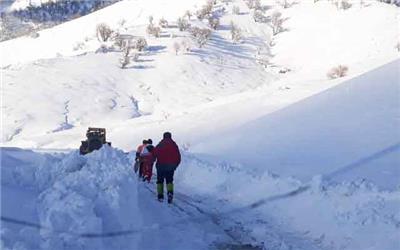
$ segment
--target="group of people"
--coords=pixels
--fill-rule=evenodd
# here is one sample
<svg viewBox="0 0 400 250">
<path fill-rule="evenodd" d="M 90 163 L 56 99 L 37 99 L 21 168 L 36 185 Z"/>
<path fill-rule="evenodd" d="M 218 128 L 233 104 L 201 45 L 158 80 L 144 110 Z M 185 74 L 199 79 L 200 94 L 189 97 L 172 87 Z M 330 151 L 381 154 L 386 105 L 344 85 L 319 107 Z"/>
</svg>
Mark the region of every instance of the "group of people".
<svg viewBox="0 0 400 250">
<path fill-rule="evenodd" d="M 157 146 L 154 147 L 151 139 L 143 140 L 143 142 L 137 149 L 135 163 L 135 172 L 138 172 L 138 176 L 144 181 L 150 182 L 152 175 L 154 162 L 156 162 L 157 188 L 157 199 L 162 202 L 164 199 L 164 182 L 166 182 L 168 203 L 171 203 L 173 199 L 174 188 L 173 181 L 174 172 L 181 162 L 181 157 L 179 148 L 173 140 L 170 132 L 165 132 L 162 139 Z"/>
</svg>

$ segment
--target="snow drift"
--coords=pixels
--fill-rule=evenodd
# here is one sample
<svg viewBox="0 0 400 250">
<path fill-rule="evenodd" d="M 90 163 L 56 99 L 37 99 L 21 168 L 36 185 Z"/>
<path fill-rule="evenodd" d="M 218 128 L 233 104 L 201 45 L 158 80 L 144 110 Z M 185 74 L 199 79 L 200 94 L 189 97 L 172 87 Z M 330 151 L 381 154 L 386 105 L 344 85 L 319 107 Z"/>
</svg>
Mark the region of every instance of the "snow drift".
<svg viewBox="0 0 400 250">
<path fill-rule="evenodd" d="M 375 183 L 381 187 L 392 189 L 398 186 L 400 155 L 400 123 L 399 119 L 400 111 L 400 76 L 399 71 L 400 61 L 398 60 L 368 73 L 348 81 L 340 85 L 306 99 L 228 132 L 211 139 L 193 148 L 193 151 L 209 154 L 242 163 L 246 168 L 263 172 L 268 170 L 278 174 L 287 176 L 292 175 L 305 181 L 314 175 L 331 173 L 335 171 L 334 176 L 336 180 L 353 180 L 357 178 L 365 178 Z"/>
<path fill-rule="evenodd" d="M 153 186 L 138 182 L 133 173 L 131 155 L 104 145 L 101 150 L 82 156 L 76 151 L 65 153 L 41 153 L 15 148 L 1 148 L 1 249 L 161 249 L 165 248 L 166 238 L 171 249 L 209 249 L 215 242 L 228 240 L 210 221 L 201 222 L 201 226 L 197 225 L 199 218 L 192 223 L 193 211 L 159 203 L 152 192 Z"/>
</svg>

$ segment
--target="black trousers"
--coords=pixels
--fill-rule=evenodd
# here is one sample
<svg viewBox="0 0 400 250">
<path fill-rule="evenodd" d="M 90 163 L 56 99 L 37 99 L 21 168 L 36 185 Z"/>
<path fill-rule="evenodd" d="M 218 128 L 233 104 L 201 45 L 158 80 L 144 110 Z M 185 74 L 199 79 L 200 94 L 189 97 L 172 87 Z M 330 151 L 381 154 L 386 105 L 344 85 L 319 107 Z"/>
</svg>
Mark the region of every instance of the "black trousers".
<svg viewBox="0 0 400 250">
<path fill-rule="evenodd" d="M 160 167 L 161 166 L 158 166 L 156 167 L 157 171 L 157 184 L 163 184 L 165 179 L 167 184 L 173 183 L 174 169 Z"/>
</svg>

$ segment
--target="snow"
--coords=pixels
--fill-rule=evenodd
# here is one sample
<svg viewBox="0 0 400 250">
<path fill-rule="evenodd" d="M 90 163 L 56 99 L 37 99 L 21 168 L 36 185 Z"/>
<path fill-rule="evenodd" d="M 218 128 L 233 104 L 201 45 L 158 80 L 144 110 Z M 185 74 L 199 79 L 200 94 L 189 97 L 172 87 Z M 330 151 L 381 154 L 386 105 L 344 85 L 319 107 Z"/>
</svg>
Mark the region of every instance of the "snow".
<svg viewBox="0 0 400 250">
<path fill-rule="evenodd" d="M 399 40 L 399 8 L 372 0 L 362 7 L 356 2 L 349 10 L 337 10 L 329 1 L 299 1 L 286 10 L 272 1 L 261 1 L 268 6 L 267 16 L 277 9 L 283 13 L 285 31 L 273 37 L 267 23 L 255 23 L 244 1 L 236 0 L 229 4 L 218 3 L 215 9 L 221 16 L 221 25 L 204 48 L 197 48 L 187 32 L 180 32 L 173 25 L 188 10 L 195 11 L 204 4 L 203 0 L 174 1 L 158 0 L 125 0 L 88 15 L 39 32 L 39 38 L 22 37 L 0 43 L 2 104 L 1 193 L 1 249 L 163 249 L 168 238 L 172 249 L 299 249 L 390 250 L 399 249 L 400 202 L 399 169 L 399 54 L 395 47 Z M 176 173 L 175 205 L 160 204 L 155 199 L 154 179 L 151 184 L 139 183 L 132 170 L 133 150 L 144 137 L 158 141 L 164 131 L 171 131 L 183 152 L 183 161 Z M 150 47 L 125 69 L 117 65 L 122 53 L 115 48 L 103 54 L 98 50 L 102 45 L 95 36 L 96 25 L 103 22 L 124 35 L 146 38 Z M 112 146 L 81 157 L 76 150 L 88 126 L 105 127 Z M 172 25 L 158 38 L 148 36 L 145 31 L 150 14 L 156 24 L 162 16 Z M 326 73 L 339 63 L 349 67 L 348 77 L 332 80 L 327 79 Z M 231 43 L 229 27 L 231 20 L 242 29 L 244 38 L 238 43 Z M 174 53 L 173 43 L 191 40 L 193 51 Z M 257 51 L 272 55 L 266 68 L 257 62 Z M 240 7 L 241 15 L 231 14 L 233 4 Z M 191 25 L 207 26 L 193 17 Z"/>
<path fill-rule="evenodd" d="M 166 244 L 165 240 L 170 239 L 173 249 L 187 249 L 192 246 L 198 249 L 208 249 L 209 244 L 216 240 L 223 240 L 227 237 L 219 234 L 218 229 L 211 223 L 202 223 L 202 227 L 198 227 L 188 219 L 188 215 L 174 207 L 165 207 L 153 198 L 153 194 L 149 190 L 153 188 L 137 181 L 133 173 L 131 158 L 124 152 L 104 146 L 101 150 L 87 156 L 80 156 L 76 150 L 69 153 L 45 154 L 13 148 L 2 148 L 2 217 L 21 220 L 27 223 L 34 223 L 42 228 L 37 228 L 26 225 L 16 226 L 8 221 L 2 221 L 2 243 L 6 250 L 18 247 L 26 249 L 160 249 Z M 24 207 L 16 205 L 24 199 Z M 110 236 L 114 233 L 116 238 Z"/>
<path fill-rule="evenodd" d="M 315 95 L 232 130 L 204 140 L 204 142 L 192 148 L 193 152 L 208 154 L 218 157 L 240 162 L 249 168 L 261 172 L 268 170 L 281 175 L 294 176 L 303 180 L 311 179 L 312 175 L 334 173 L 332 177 L 341 181 L 351 178 L 365 178 L 379 185 L 390 189 L 398 187 L 400 173 L 398 168 L 400 160 L 399 131 L 400 123 L 398 119 L 400 112 L 400 76 L 399 71 L 400 61 L 398 60 Z"/>
</svg>

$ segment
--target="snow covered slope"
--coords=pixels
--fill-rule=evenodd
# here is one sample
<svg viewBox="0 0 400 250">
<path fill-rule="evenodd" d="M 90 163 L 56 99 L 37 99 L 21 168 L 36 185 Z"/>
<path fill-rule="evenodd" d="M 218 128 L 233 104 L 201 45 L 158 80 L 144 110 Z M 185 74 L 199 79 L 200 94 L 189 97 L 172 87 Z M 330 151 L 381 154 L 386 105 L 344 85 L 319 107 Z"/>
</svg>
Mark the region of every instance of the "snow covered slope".
<svg viewBox="0 0 400 250">
<path fill-rule="evenodd" d="M 227 5 L 218 3 L 214 9 L 221 15 L 221 25 L 204 48 L 198 49 L 193 43 L 192 52 L 175 55 L 172 49 L 174 43 L 191 38 L 187 32 L 180 32 L 173 26 L 178 18 L 187 10 L 196 11 L 204 2 L 199 0 L 174 2 L 159 0 L 155 1 L 123 1 L 86 16 L 40 32 L 39 38 L 24 37 L 0 43 L 3 91 L 3 144 L 13 146 L 75 148 L 88 126 L 103 126 L 107 128 L 115 145 L 131 150 L 144 134 L 154 137 L 163 129 L 174 130 L 191 143 L 201 130 L 207 135 L 207 121 L 215 120 L 215 126 L 225 128 L 259 117 L 340 82 L 326 80 L 326 72 L 340 62 L 350 67 L 349 76 L 355 76 L 397 58 L 398 54 L 394 47 L 397 41 L 397 27 L 391 24 L 398 22 L 398 9 L 390 5 L 374 2 L 363 8 L 354 7 L 345 11 L 339 11 L 330 3 L 322 1 L 312 4 L 307 1 L 298 3 L 287 9 L 267 2 L 268 7 L 266 14 L 270 14 L 276 9 L 281 11 L 286 19 L 284 27 L 288 30 L 273 37 L 269 25 L 265 23 L 255 23 L 247 6 L 238 0 Z M 147 37 L 149 47 L 136 62 L 123 71 L 118 66 L 121 52 L 94 53 L 101 45 L 95 36 L 95 26 L 103 21 L 122 34 Z M 156 21 L 163 16 L 173 25 L 163 31 L 161 38 L 156 39 L 145 34 L 145 27 L 151 14 Z M 269 44 L 274 44 L 270 48 L 272 65 L 264 69 L 256 60 L 257 51 L 268 49 Z M 238 44 L 231 43 L 229 25 L 232 19 L 243 31 L 243 42 Z M 244 14 L 234 16 L 230 10 L 237 4 Z M 288 68 L 292 71 L 279 75 L 279 70 Z M 192 25 L 204 25 L 192 18 Z M 368 18 L 375 15 L 377 19 Z M 360 34 L 354 37 L 351 33 Z"/>
<path fill-rule="evenodd" d="M 174 206 L 159 203 L 154 196 L 152 186 L 139 183 L 133 172 L 130 157 L 121 151 L 105 146 L 99 151 L 87 156 L 80 156 L 78 150 L 65 154 L 40 154 L 30 151 L 13 148 L 2 148 L 1 171 L 1 249 L 142 249 L 164 249 L 166 244 L 173 249 L 209 249 L 215 243 L 229 241 L 228 237 L 210 221 L 205 220 L 201 216 L 195 220 L 191 220 L 193 209 L 179 207 L 186 205 L 179 202 Z"/>
<path fill-rule="evenodd" d="M 399 187 L 400 145 L 400 71 L 400 59 L 380 68 L 350 80 L 337 86 L 303 100 L 221 135 L 193 148 L 194 151 L 213 155 L 242 163 L 246 168 L 261 171 L 271 171 L 278 174 L 295 176 L 304 180 L 318 174 L 326 174 L 334 172 L 335 180 L 352 180 L 356 178 L 365 178 L 383 187 L 392 189 Z"/>
<path fill-rule="evenodd" d="M 374 1 L 360 7 L 358 0 L 349 10 L 339 10 L 329 1 L 298 1 L 287 10 L 274 1 L 262 0 L 267 17 L 277 10 L 282 13 L 284 31 L 274 36 L 268 23 L 256 23 L 245 1 L 218 1 L 213 10 L 221 19 L 221 24 L 204 47 L 198 49 L 188 32 L 178 31 L 175 21 L 188 10 L 195 11 L 205 4 L 204 0 L 125 0 L 84 17 L 39 32 L 39 38 L 23 37 L 0 43 L 0 55 L 2 103 L 2 145 L 36 149 L 41 152 L 12 148 L 1 148 L 1 207 L 2 223 L 0 248 L 21 249 L 49 248 L 140 249 L 163 249 L 165 237 L 173 240 L 175 249 L 235 249 L 248 243 L 264 249 L 335 250 L 395 250 L 399 249 L 398 233 L 400 218 L 399 179 L 399 53 L 395 46 L 398 42 L 399 8 Z M 176 174 L 176 207 L 161 207 L 154 200 L 154 186 L 137 182 L 131 168 L 132 158 L 117 148 L 131 151 L 145 137 L 157 141 L 165 130 L 171 131 L 183 151 L 183 162 Z M 118 67 L 122 52 L 114 48 L 105 53 L 98 51 L 102 45 L 95 35 L 96 25 L 105 22 L 124 36 L 145 37 L 150 45 L 126 70 Z M 74 150 L 57 153 L 58 149 L 77 148 L 88 126 L 104 126 L 114 149 L 108 147 L 87 156 L 81 156 Z M 151 14 L 155 23 L 164 16 L 171 25 L 163 30 L 159 39 L 146 35 L 146 27 Z M 339 64 L 349 66 L 348 76 L 334 80 L 327 79 L 326 72 Z M 232 43 L 229 29 L 231 20 L 243 31 L 241 43 Z M 191 51 L 174 53 L 174 42 L 191 41 Z M 204 27 L 208 24 L 191 17 L 191 25 Z M 240 15 L 231 13 L 234 6 L 240 7 Z M 263 62 L 268 66 L 260 65 L 260 57 L 268 55 Z M 52 153 L 42 153 L 50 147 Z"/>
</svg>

